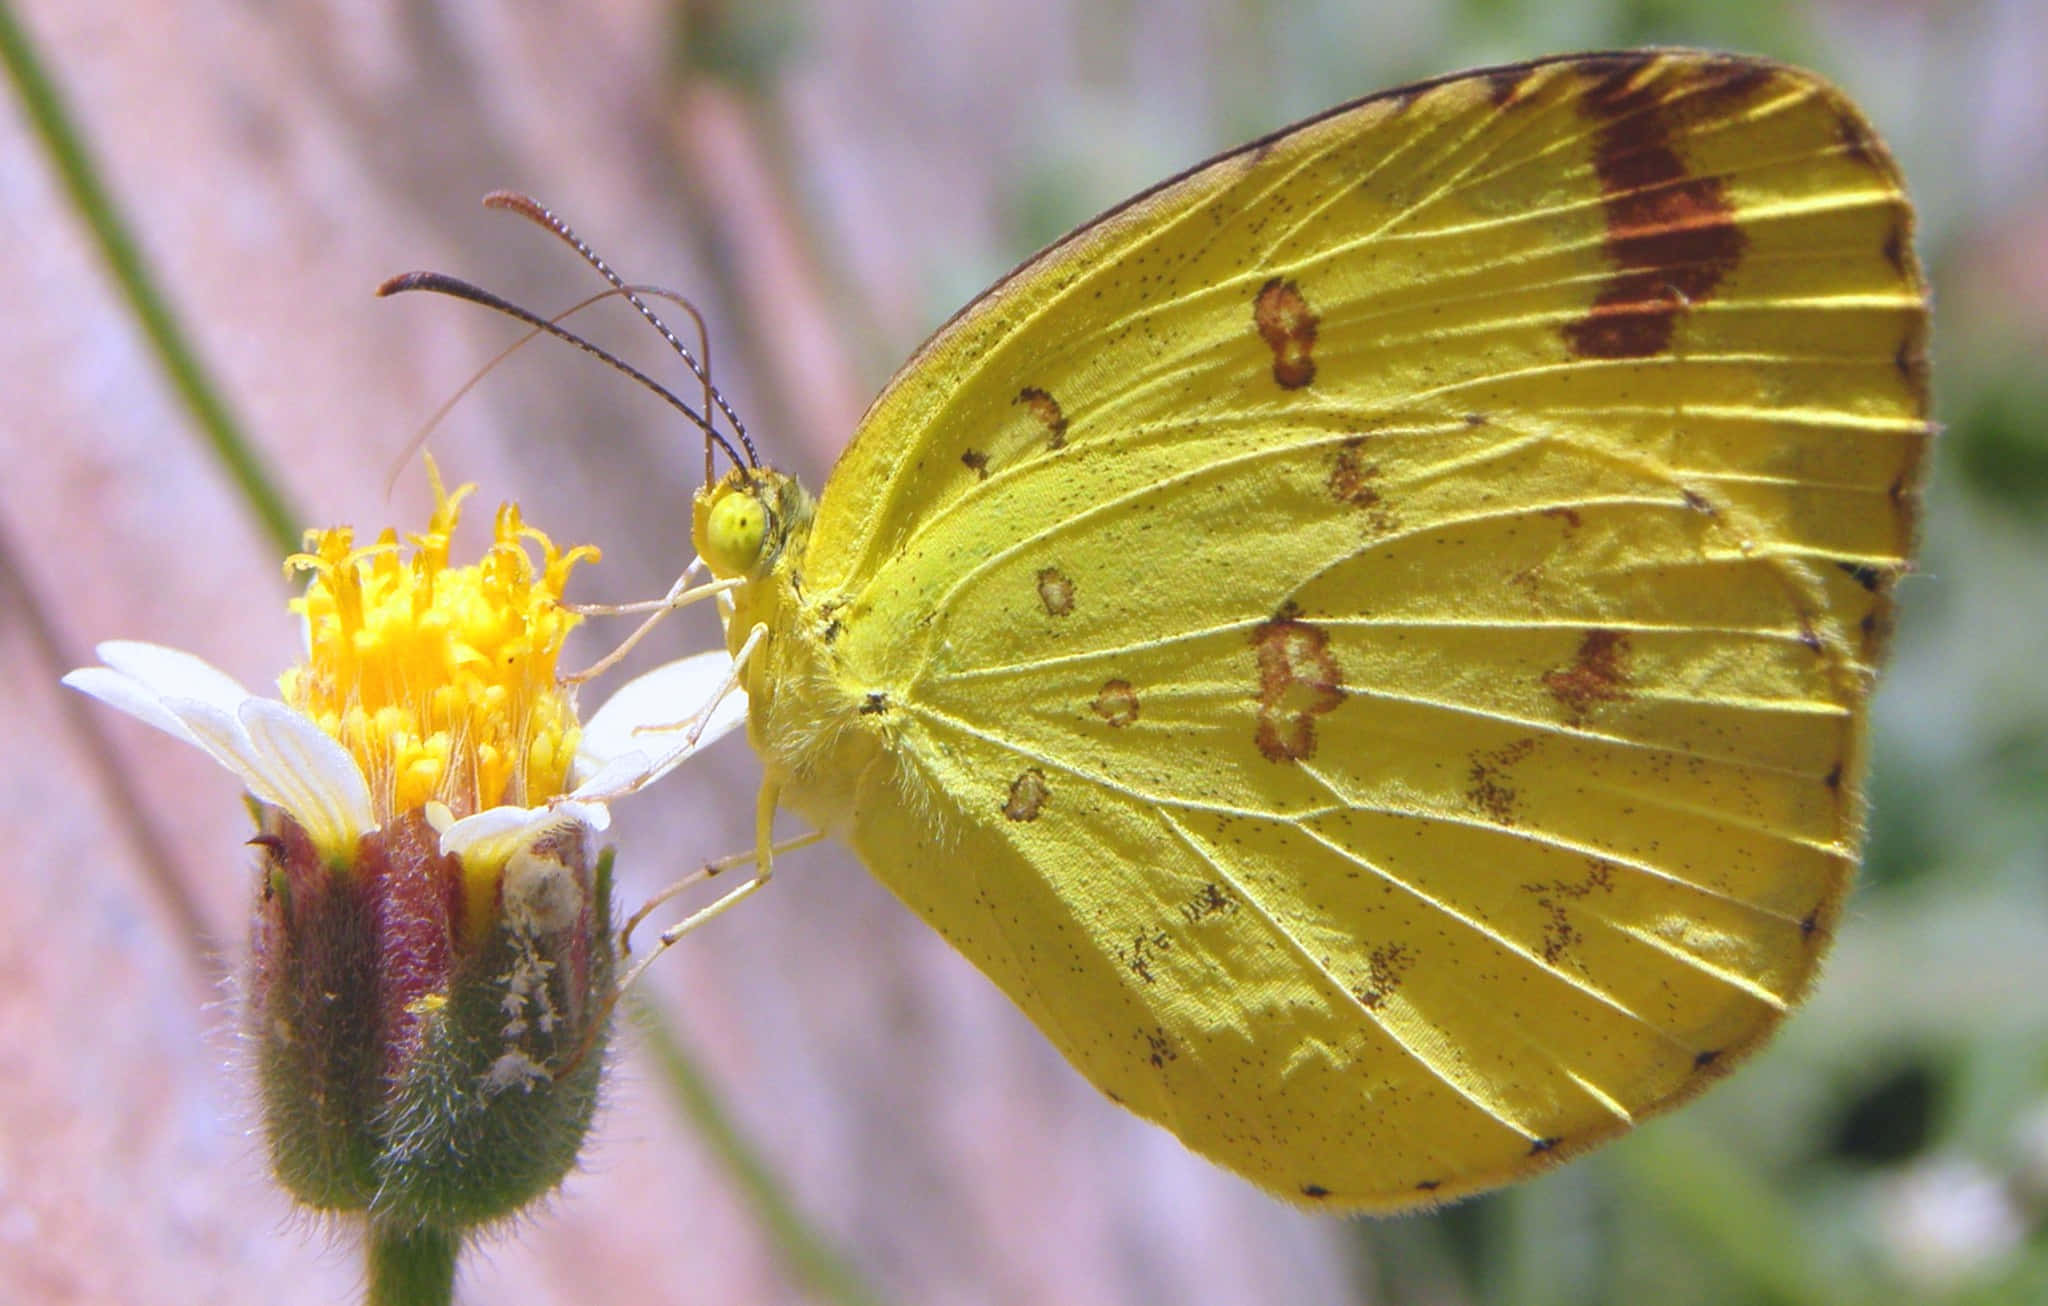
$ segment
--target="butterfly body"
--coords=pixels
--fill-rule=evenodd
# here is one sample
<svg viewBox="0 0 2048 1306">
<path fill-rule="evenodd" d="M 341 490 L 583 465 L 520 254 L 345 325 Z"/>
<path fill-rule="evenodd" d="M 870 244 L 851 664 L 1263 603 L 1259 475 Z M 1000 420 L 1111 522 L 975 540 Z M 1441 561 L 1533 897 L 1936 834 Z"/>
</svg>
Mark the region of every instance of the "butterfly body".
<svg viewBox="0 0 2048 1306">
<path fill-rule="evenodd" d="M 1346 106 L 1152 190 L 1032 260 L 941 330 L 875 402 L 815 507 L 780 473 L 744 469 L 699 496 L 697 542 L 718 575 L 742 578 L 730 624 L 774 801 L 847 839 L 871 870 L 1007 992 L 1099 1088 L 1200 1151 L 1294 1201 L 1383 1210 L 1437 1201 L 1530 1173 L 1693 1094 L 1761 1041 L 1807 990 L 1859 857 L 1865 708 L 1910 546 L 1925 427 L 1924 299 L 1897 174 L 1851 106 L 1811 76 L 1760 62 L 1678 52 L 1582 56 L 1452 78 Z M 706 538 L 724 499 L 762 507 L 760 536 Z"/>
</svg>

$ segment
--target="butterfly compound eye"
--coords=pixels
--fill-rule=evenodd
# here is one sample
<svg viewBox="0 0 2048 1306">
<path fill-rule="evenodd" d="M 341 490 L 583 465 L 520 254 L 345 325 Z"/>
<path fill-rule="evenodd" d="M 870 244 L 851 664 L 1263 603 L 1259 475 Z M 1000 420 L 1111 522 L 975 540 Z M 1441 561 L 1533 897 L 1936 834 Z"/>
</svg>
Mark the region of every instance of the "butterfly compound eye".
<svg viewBox="0 0 2048 1306">
<path fill-rule="evenodd" d="M 748 489 L 734 488 L 719 496 L 712 505 L 705 521 L 700 550 L 714 574 L 730 577 L 751 574 L 762 553 L 768 526 L 768 512 L 762 501 Z"/>
</svg>

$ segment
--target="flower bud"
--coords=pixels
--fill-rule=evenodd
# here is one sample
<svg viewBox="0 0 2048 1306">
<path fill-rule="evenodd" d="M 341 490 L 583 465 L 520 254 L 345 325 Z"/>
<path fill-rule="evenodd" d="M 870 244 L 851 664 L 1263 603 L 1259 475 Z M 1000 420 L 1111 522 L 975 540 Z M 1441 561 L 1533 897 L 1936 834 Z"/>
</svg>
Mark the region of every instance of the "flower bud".
<svg viewBox="0 0 2048 1306">
<path fill-rule="evenodd" d="M 509 1215 L 554 1186 L 573 1162 L 594 1114 L 614 970 L 609 852 L 594 855 L 590 827 L 572 818 L 520 839 L 495 867 L 486 848 L 449 855 L 423 812 L 408 813 L 362 838 L 352 865 L 326 862 L 288 814 L 262 809 L 265 861 L 253 932 L 249 1014 L 270 1151 L 279 1179 L 302 1201 L 321 1210 L 367 1210 L 382 1222 L 460 1230 Z M 477 914 L 470 888 L 481 872 L 497 885 Z"/>
</svg>

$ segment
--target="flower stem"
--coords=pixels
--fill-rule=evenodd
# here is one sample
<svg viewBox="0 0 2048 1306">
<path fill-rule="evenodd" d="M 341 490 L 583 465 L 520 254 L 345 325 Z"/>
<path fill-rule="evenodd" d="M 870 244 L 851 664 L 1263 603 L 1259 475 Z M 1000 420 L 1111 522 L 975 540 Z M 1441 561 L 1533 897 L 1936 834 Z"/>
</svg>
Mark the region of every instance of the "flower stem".
<svg viewBox="0 0 2048 1306">
<path fill-rule="evenodd" d="M 365 1306 L 448 1306 L 452 1299 L 455 1264 L 460 1245 L 460 1235 L 436 1228 L 416 1226 L 394 1226 L 373 1219 L 368 1229 L 367 1258 L 368 1289 Z"/>
</svg>

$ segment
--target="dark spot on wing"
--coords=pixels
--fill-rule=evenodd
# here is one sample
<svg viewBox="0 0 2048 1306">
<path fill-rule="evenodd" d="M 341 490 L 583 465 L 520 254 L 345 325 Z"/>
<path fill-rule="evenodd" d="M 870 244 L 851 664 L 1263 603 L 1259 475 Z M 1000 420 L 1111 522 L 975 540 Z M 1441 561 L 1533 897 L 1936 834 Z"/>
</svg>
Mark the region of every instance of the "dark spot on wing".
<svg viewBox="0 0 2048 1306">
<path fill-rule="evenodd" d="M 1624 633 L 1608 629 L 1594 629 L 1587 632 L 1569 665 L 1545 673 L 1541 681 L 1554 698 L 1565 707 L 1573 723 L 1581 722 L 1597 704 L 1630 698 L 1628 661 L 1629 643 Z"/>
<path fill-rule="evenodd" d="M 1040 570 L 1036 577 L 1037 593 L 1047 614 L 1056 617 L 1063 617 L 1072 613 L 1075 603 L 1075 588 L 1073 582 L 1057 568 L 1048 567 Z"/>
<path fill-rule="evenodd" d="M 1882 169 L 1877 144 L 1866 124 L 1854 117 L 1846 115 L 1837 120 L 1837 137 L 1845 153 L 1862 165 L 1873 170 Z"/>
<path fill-rule="evenodd" d="M 1137 720 L 1139 715 L 1139 700 L 1130 682 L 1120 679 L 1112 679 L 1105 682 L 1092 703 L 1093 711 L 1112 727 L 1126 726 Z"/>
<path fill-rule="evenodd" d="M 1150 1032 L 1141 1031 L 1148 1047 L 1148 1059 L 1155 1068 L 1163 1068 L 1166 1062 L 1177 1059 L 1177 1052 L 1172 1046 L 1163 1029 L 1156 1028 Z"/>
<path fill-rule="evenodd" d="M 1193 925 L 1215 916 L 1231 914 L 1239 910 L 1240 902 L 1235 893 L 1216 882 L 1207 882 L 1193 897 L 1180 905 L 1180 913 L 1188 924 Z"/>
<path fill-rule="evenodd" d="M 1256 295 L 1253 307 L 1255 330 L 1274 355 L 1272 374 L 1276 384 L 1285 389 L 1299 389 L 1307 386 L 1314 380 L 1316 368 L 1312 355 L 1320 321 L 1294 282 L 1275 278 L 1265 283 Z"/>
<path fill-rule="evenodd" d="M 1252 635 L 1258 675 L 1256 744 L 1264 757 L 1273 762 L 1297 761 L 1313 756 L 1316 745 L 1315 716 L 1332 711 L 1345 701 L 1342 672 L 1329 648 L 1329 638 L 1324 630 L 1296 616 L 1291 604 L 1280 615 L 1256 628 Z"/>
<path fill-rule="evenodd" d="M 1926 354 L 1926 323 L 1923 317 L 1917 317 L 1902 339 L 1894 354 L 1894 365 L 1919 408 L 1924 412 L 1928 393 L 1928 362 Z"/>
<path fill-rule="evenodd" d="M 978 479 L 986 480 L 988 473 L 988 461 L 987 456 L 984 452 L 973 449 L 967 449 L 962 455 L 961 460 L 963 464 L 976 473 Z"/>
<path fill-rule="evenodd" d="M 1897 219 L 1889 230 L 1882 247 L 1883 256 L 1895 272 L 1903 276 L 1906 272 L 1907 241 L 1903 217 Z"/>
<path fill-rule="evenodd" d="M 1051 797 L 1049 787 L 1042 772 L 1032 767 L 1016 777 L 1009 790 L 1008 800 L 1002 809 L 1005 816 L 1012 821 L 1025 822 L 1036 820 Z"/>
<path fill-rule="evenodd" d="M 1067 420 L 1060 405 L 1047 391 L 1034 387 L 1028 387 L 1020 391 L 1013 402 L 1025 406 L 1047 429 L 1047 447 L 1051 449 L 1062 448 L 1066 442 Z"/>
</svg>

